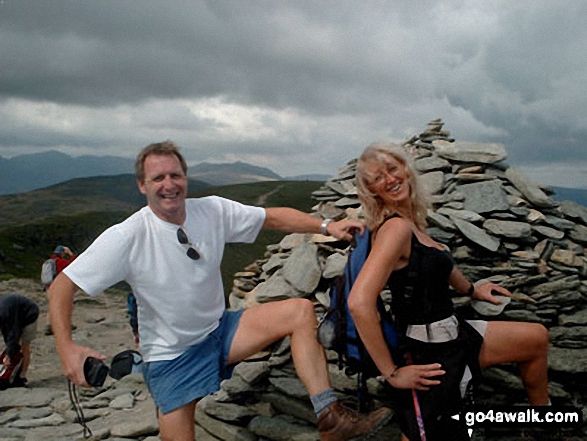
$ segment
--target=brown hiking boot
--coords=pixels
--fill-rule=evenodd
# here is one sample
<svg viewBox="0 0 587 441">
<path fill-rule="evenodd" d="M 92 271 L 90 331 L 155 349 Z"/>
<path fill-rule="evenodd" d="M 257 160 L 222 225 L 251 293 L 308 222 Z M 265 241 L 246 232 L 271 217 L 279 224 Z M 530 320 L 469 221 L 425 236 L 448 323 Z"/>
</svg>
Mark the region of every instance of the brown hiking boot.
<svg viewBox="0 0 587 441">
<path fill-rule="evenodd" d="M 318 418 L 318 429 L 321 441 L 344 441 L 358 438 L 363 439 L 367 438 L 379 430 L 391 417 L 391 411 L 386 408 L 381 408 L 368 414 L 364 415 L 344 406 L 339 402 L 334 402 L 321 412 Z"/>
</svg>

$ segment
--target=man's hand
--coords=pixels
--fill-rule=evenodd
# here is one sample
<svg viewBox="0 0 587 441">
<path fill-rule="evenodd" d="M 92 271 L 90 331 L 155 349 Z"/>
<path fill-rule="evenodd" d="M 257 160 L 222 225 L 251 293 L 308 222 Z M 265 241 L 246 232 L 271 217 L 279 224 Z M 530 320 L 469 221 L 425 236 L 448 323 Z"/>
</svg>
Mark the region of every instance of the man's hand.
<svg viewBox="0 0 587 441">
<path fill-rule="evenodd" d="M 90 387 L 85 378 L 83 369 L 85 361 L 88 357 L 93 357 L 103 361 L 105 360 L 105 356 L 90 348 L 72 343 L 65 348 L 60 353 L 63 371 L 67 378 L 75 385 L 85 387 Z"/>
<path fill-rule="evenodd" d="M 363 232 L 365 227 L 363 223 L 358 221 L 346 219 L 341 220 L 336 222 L 331 222 L 327 225 L 326 230 L 330 235 L 338 239 L 346 240 L 347 241 L 351 241 L 355 232 L 358 231 Z"/>
</svg>

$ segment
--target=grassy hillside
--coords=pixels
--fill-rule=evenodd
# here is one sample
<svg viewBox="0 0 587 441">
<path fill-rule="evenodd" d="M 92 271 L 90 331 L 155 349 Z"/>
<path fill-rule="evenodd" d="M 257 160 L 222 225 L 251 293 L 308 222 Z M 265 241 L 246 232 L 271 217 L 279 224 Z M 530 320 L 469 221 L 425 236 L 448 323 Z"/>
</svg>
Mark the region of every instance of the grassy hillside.
<svg viewBox="0 0 587 441">
<path fill-rule="evenodd" d="M 99 234 L 111 225 L 120 222 L 126 218 L 131 212 L 96 212 L 80 214 L 72 216 L 57 216 L 21 225 L 11 226 L 0 229 L 0 278 L 20 277 L 40 279 L 40 269 L 43 261 L 50 256 L 56 245 L 63 244 L 69 246 L 74 252 L 78 253 L 85 249 Z"/>
<path fill-rule="evenodd" d="M 21 277 L 39 278 L 41 264 L 50 254 L 57 244 L 69 245 L 74 252 L 80 253 L 102 232 L 108 227 L 123 220 L 144 204 L 144 198 L 137 190 L 132 199 L 133 189 L 129 184 L 131 176 L 126 177 L 109 177 L 82 179 L 21 195 L 29 204 L 29 214 L 22 208 L 16 213 L 6 213 L 14 220 L 8 225 L 0 226 L 0 278 Z M 268 207 L 289 206 L 305 211 L 310 211 L 315 202 L 309 197 L 322 183 L 302 181 L 272 181 L 257 183 L 235 185 L 198 190 L 198 185 L 190 185 L 190 197 L 200 197 L 212 194 L 250 204 Z M 264 229 L 255 244 L 233 244 L 227 245 L 222 266 L 222 272 L 226 290 L 230 291 L 234 273 L 243 269 L 246 265 L 263 256 L 267 245 L 279 242 L 285 234 Z M 4 214 L 7 206 L 13 196 L 0 197 L 0 209 Z M 120 184 L 114 185 L 113 178 L 120 178 Z M 118 210 L 114 208 L 119 206 L 126 208 Z"/>
<path fill-rule="evenodd" d="M 57 216 L 71 216 L 98 211 L 103 212 L 132 212 L 144 205 L 145 199 L 137 187 L 134 175 L 107 176 L 75 179 L 42 189 L 13 195 L 0 196 L 0 228 L 7 226 L 33 222 Z M 192 190 L 197 191 L 209 188 L 209 184 L 200 181 L 190 180 L 189 185 Z"/>
<path fill-rule="evenodd" d="M 321 186 L 322 182 L 302 181 L 269 181 L 257 183 L 242 184 L 219 187 L 214 187 L 205 191 L 197 193 L 197 196 L 217 195 L 246 204 L 269 207 L 289 206 L 308 213 L 317 202 L 311 199 L 311 193 Z M 274 230 L 262 230 L 254 244 L 228 244 L 225 248 L 225 252 L 221 268 L 225 290 L 228 295 L 232 287 L 233 275 L 255 260 L 263 257 L 267 246 L 281 241 L 285 234 Z"/>
</svg>

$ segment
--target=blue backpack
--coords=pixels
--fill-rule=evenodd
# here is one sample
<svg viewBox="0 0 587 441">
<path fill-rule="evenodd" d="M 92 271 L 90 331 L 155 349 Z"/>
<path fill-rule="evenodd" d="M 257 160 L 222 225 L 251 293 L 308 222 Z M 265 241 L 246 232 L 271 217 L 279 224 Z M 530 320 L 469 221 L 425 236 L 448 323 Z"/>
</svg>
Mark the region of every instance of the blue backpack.
<svg viewBox="0 0 587 441">
<path fill-rule="evenodd" d="M 343 274 L 335 278 L 331 286 L 330 295 L 330 305 L 318 327 L 318 339 L 325 348 L 337 352 L 339 359 L 339 369 L 345 368 L 345 373 L 350 376 L 357 373 L 359 410 L 364 411 L 368 410 L 369 402 L 367 379 L 380 375 L 379 371 L 362 343 L 353 319 L 349 311 L 347 301 L 353 285 L 370 252 L 371 246 L 371 232 L 366 228 L 363 234 L 356 232 L 354 239 Z M 383 300 L 380 296 L 377 301 L 377 307 L 384 337 L 392 353 L 399 347 L 400 336 L 395 327 L 390 314 L 385 308 Z"/>
</svg>

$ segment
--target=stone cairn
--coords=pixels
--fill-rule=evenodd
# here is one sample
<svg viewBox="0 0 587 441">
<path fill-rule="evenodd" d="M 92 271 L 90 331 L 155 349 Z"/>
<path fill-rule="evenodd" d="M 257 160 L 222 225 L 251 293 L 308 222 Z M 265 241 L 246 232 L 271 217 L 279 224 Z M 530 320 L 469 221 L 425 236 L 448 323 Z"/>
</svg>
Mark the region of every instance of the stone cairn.
<svg viewBox="0 0 587 441">
<path fill-rule="evenodd" d="M 482 317 L 472 309 L 468 298 L 454 297 L 454 303 L 459 312 L 472 318 L 524 321 L 542 323 L 549 329 L 551 343 L 549 361 L 550 394 L 553 405 L 575 405 L 587 419 L 587 259 L 583 246 L 587 246 L 587 208 L 568 201 L 558 203 L 551 199 L 551 192 L 530 180 L 520 171 L 504 163 L 506 153 L 503 145 L 453 141 L 440 119 L 429 122 L 427 130 L 404 143 L 431 196 L 433 207 L 428 216 L 429 234 L 438 241 L 449 246 L 459 267 L 470 280 L 488 279 L 507 287 L 513 294 L 513 299 L 499 316 Z M 223 382 L 220 391 L 200 401 L 196 410 L 198 440 L 291 441 L 318 440 L 315 417 L 306 390 L 296 376 L 290 353 L 289 340 L 285 339 L 266 351 L 237 366 L 231 379 Z M 236 274 L 229 300 L 233 309 L 290 298 L 308 298 L 314 301 L 318 318 L 323 315 L 329 302 L 329 288 L 334 278 L 342 273 L 349 247 L 347 243 L 326 236 L 293 234 L 287 236 L 278 244 L 269 246 L 264 257 Z M 80 399 L 95 440 L 158 440 L 154 407 L 140 376 L 132 375 L 117 382 L 109 379 L 103 388 L 81 391 Z M 82 433 L 64 390 L 40 389 L 11 389 L 0 393 L 0 441 L 49 439 L 82 440 Z M 339 169 L 339 173 L 312 195 L 318 201 L 314 215 L 323 218 L 363 218 L 354 182 L 356 159 Z M 526 404 L 524 390 L 515 366 L 504 365 L 485 370 L 479 400 L 490 405 Z M 336 354 L 327 352 L 332 385 L 342 399 L 355 397 L 357 381 L 339 369 Z M 388 405 L 388 389 L 373 379 L 368 384 L 377 405 Z M 400 439 L 397 425 L 393 421 L 372 439 L 383 440 Z M 486 432 L 481 439 L 518 440 L 517 432 Z M 587 428 L 572 434 L 587 440 Z"/>
<path fill-rule="evenodd" d="M 411 155 L 431 198 L 433 208 L 428 215 L 429 233 L 434 239 L 449 246 L 460 269 L 470 281 L 491 280 L 509 289 L 514 296 L 500 316 L 482 317 L 471 308 L 469 297 L 454 297 L 456 309 L 468 318 L 536 322 L 549 327 L 551 343 L 549 361 L 550 394 L 553 404 L 577 406 L 587 418 L 587 260 L 583 247 L 587 245 L 587 208 L 569 201 L 558 203 L 551 198 L 552 191 L 530 180 L 520 170 L 505 164 L 506 150 L 502 144 L 460 142 L 450 138 L 440 118 L 430 122 L 423 133 L 405 142 L 403 146 Z M 219 393 L 204 400 L 198 411 L 198 421 L 207 432 L 220 439 L 268 439 L 272 440 L 317 439 L 314 416 L 306 392 L 294 373 L 287 340 L 267 355 L 267 360 L 239 364 L 232 380 L 225 382 Z M 315 302 L 317 315 L 321 318 L 329 303 L 329 288 L 334 278 L 342 273 L 349 247 L 347 243 L 326 236 L 293 234 L 267 249 L 266 256 L 236 275 L 229 303 L 235 309 L 288 298 L 310 298 Z M 316 216 L 338 220 L 344 218 L 362 219 L 362 213 L 355 186 L 356 160 L 352 160 L 312 196 L 319 202 L 314 208 Z M 488 404 L 527 404 L 524 389 L 515 365 L 505 365 L 485 370 L 479 396 Z M 347 377 L 338 367 L 336 354 L 328 353 L 332 385 L 343 398 L 356 396 L 356 379 Z M 369 387 L 380 404 L 386 404 L 386 389 L 373 379 Z M 380 436 L 382 440 L 397 436 L 397 428 Z M 495 434 L 499 440 L 512 436 L 502 432 Z M 238 410 L 247 414 L 242 419 L 233 417 Z"/>
</svg>

